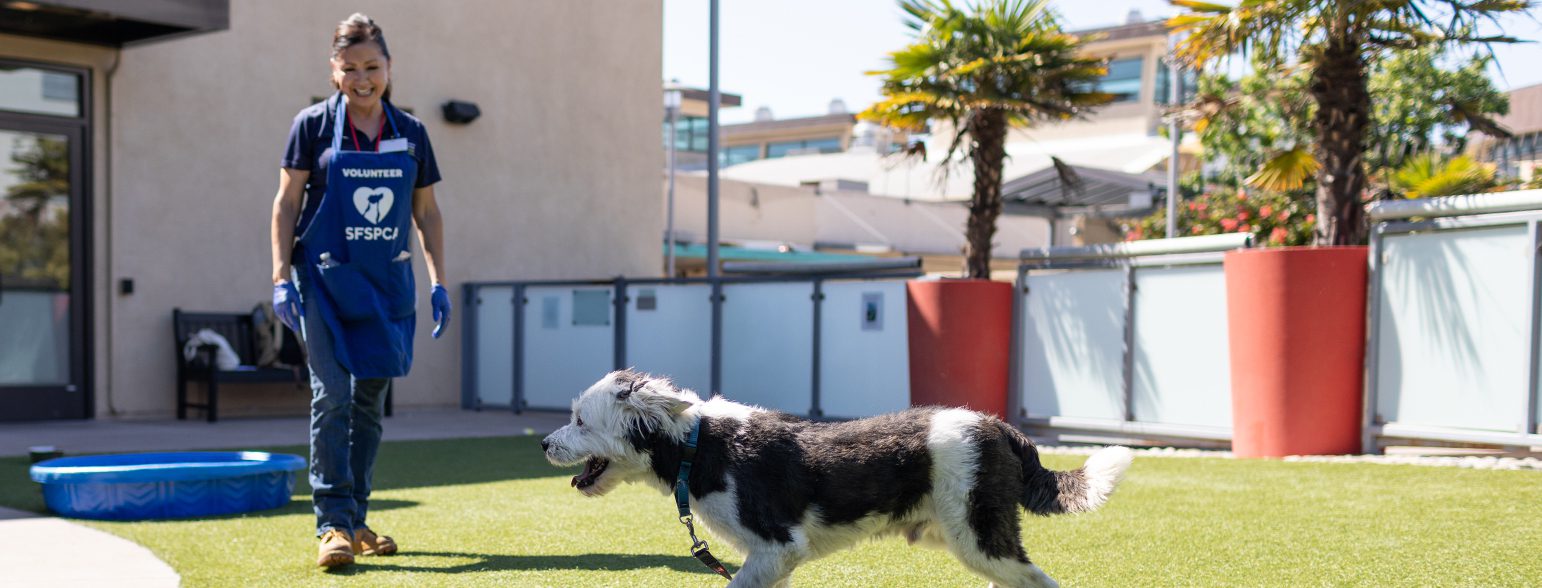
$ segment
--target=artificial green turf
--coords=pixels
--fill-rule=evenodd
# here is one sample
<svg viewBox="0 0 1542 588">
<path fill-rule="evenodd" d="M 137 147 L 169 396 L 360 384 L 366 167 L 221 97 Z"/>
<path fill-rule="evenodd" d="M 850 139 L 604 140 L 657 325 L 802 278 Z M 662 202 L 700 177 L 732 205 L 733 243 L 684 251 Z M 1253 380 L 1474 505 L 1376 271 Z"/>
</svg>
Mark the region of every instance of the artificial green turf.
<svg viewBox="0 0 1542 588">
<path fill-rule="evenodd" d="M 1113 499 L 1103 510 L 1085 515 L 1025 519 L 1024 540 L 1030 558 L 1067 586 L 1427 586 L 1432 585 L 1537 586 L 1542 572 L 1542 473 L 1366 464 L 1316 464 L 1139 455 Z M 686 532 L 675 520 L 672 500 L 650 489 L 629 485 L 603 498 L 586 499 L 568 486 L 569 472 L 545 464 L 534 437 L 507 438 L 387 443 L 380 453 L 370 524 L 401 542 L 403 555 L 365 558 L 340 572 L 326 573 L 314 567 L 313 521 L 303 480 L 289 507 L 244 516 L 136 523 L 85 523 L 147 546 L 181 574 L 185 586 L 281 586 L 378 585 L 444 586 L 602 586 L 651 587 L 722 586 L 724 582 L 689 557 Z M 890 537 L 801 566 L 793 580 L 800 586 L 985 586 L 945 552 L 911 547 Z M 43 501 L 26 475 L 25 458 L 0 459 L 0 505 L 41 511 Z M 1079 456 L 1045 456 L 1046 465 L 1067 470 L 1082 462 Z M 743 558 L 718 541 L 712 549 L 735 569 Z M 303 447 L 275 450 L 303 454 Z"/>
</svg>

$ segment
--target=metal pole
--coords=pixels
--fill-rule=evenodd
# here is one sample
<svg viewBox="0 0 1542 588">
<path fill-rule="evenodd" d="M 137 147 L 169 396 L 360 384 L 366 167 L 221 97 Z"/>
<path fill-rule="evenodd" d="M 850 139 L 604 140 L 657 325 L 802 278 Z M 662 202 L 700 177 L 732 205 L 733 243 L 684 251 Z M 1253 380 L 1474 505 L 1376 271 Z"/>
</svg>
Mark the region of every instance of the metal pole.
<svg viewBox="0 0 1542 588">
<path fill-rule="evenodd" d="M 1168 164 L 1166 214 L 1166 239 L 1177 237 L 1178 227 L 1177 221 L 1179 193 L 1179 172 L 1181 128 L 1179 118 L 1175 112 L 1168 115 L 1168 127 L 1171 143 L 1171 152 Z M 1169 109 L 1176 109 L 1181 101 L 1182 91 L 1181 71 L 1175 55 L 1178 36 L 1173 34 L 1170 38 L 1170 49 L 1168 57 L 1169 73 Z"/>
<path fill-rule="evenodd" d="M 512 313 L 513 342 L 513 360 L 511 365 L 514 391 L 512 401 L 514 414 L 521 414 L 525 406 L 524 363 L 525 339 L 523 329 L 525 321 L 524 315 L 528 301 L 526 297 L 526 288 L 522 285 L 515 285 L 513 293 L 511 302 L 515 308 Z"/>
<path fill-rule="evenodd" d="M 718 54 L 719 36 L 719 0 L 710 0 L 709 53 L 708 154 L 708 180 L 707 275 L 712 282 L 714 299 L 711 327 L 711 386 L 713 395 L 721 393 L 722 377 L 722 322 L 723 286 L 719 270 L 718 252 L 719 236 L 719 180 L 718 176 L 719 120 L 720 95 Z"/>
<path fill-rule="evenodd" d="M 667 214 L 665 244 L 666 258 L 666 278 L 672 278 L 676 277 L 675 268 L 674 231 L 673 231 L 676 162 L 677 120 L 680 103 L 675 90 L 668 90 L 667 107 L 669 119 L 669 136 L 667 141 L 668 151 L 668 163 Z"/>
<path fill-rule="evenodd" d="M 821 381 L 822 373 L 821 362 L 822 348 L 821 344 L 822 334 L 822 303 L 824 299 L 823 286 L 823 280 L 815 278 L 812 283 L 812 292 L 811 296 L 812 304 L 812 363 L 811 402 L 809 416 L 813 418 L 821 418 L 823 414 L 821 403 Z"/>
<path fill-rule="evenodd" d="M 1381 342 L 1380 326 L 1381 318 L 1381 294 L 1383 289 L 1385 266 L 1383 259 L 1387 224 L 1383 222 L 1373 227 L 1370 239 L 1367 296 L 1367 331 L 1364 376 L 1365 387 L 1362 406 L 1362 452 L 1366 454 L 1381 454 L 1378 438 L 1380 424 L 1378 415 L 1379 405 L 1379 358 Z"/>
<path fill-rule="evenodd" d="M 718 160 L 719 142 L 719 110 L 721 97 L 719 83 L 719 0 L 710 0 L 709 94 L 707 163 L 708 167 L 708 202 L 707 269 L 709 278 L 719 278 L 718 258 L 719 226 L 719 164 Z"/>
<path fill-rule="evenodd" d="M 461 329 L 462 337 L 461 346 L 462 352 L 461 405 L 462 409 L 473 409 L 480 410 L 480 391 L 476 384 L 480 381 L 477 377 L 478 370 L 476 349 L 478 316 L 478 312 L 481 302 L 478 292 L 478 286 L 471 283 L 463 283 L 462 309 L 463 308 Z"/>
<path fill-rule="evenodd" d="M 722 333 L 721 326 L 723 318 L 723 310 L 722 306 L 725 299 L 723 292 L 723 283 L 720 277 L 711 281 L 711 316 L 710 365 L 710 389 L 709 396 L 716 396 L 722 392 Z"/>
<path fill-rule="evenodd" d="M 613 325 L 613 363 L 615 371 L 628 368 L 627 355 L 627 324 L 626 317 L 628 305 L 630 301 L 628 293 L 628 284 L 625 276 L 618 276 L 615 281 L 612 304 L 615 315 Z"/>
<path fill-rule="evenodd" d="M 1135 264 L 1126 264 L 1124 270 L 1125 277 L 1124 294 L 1125 299 L 1122 360 L 1122 379 L 1123 417 L 1125 422 L 1136 422 L 1134 400 L 1135 324 L 1136 301 Z"/>
<path fill-rule="evenodd" d="M 1019 263 L 1013 294 L 1012 309 L 1012 319 L 1009 344 L 1009 385 L 1007 394 L 1008 404 L 1006 414 L 1007 422 L 1020 427 L 1029 414 L 1025 408 L 1022 371 L 1024 353 L 1023 348 L 1024 331 L 1026 322 L 1027 302 L 1026 298 L 1029 294 L 1027 265 Z"/>
<path fill-rule="evenodd" d="M 1542 321 L 1537 320 L 1542 316 L 1542 256 L 1542 221 L 1533 220 L 1526 225 L 1528 230 L 1531 282 L 1531 302 L 1528 322 L 1531 328 L 1528 355 L 1528 383 L 1523 403 L 1524 413 L 1520 421 L 1520 435 L 1529 435 L 1538 433 L 1538 419 L 1539 385 L 1542 385 L 1542 366 L 1538 366 L 1538 355 L 1542 348 Z"/>
</svg>

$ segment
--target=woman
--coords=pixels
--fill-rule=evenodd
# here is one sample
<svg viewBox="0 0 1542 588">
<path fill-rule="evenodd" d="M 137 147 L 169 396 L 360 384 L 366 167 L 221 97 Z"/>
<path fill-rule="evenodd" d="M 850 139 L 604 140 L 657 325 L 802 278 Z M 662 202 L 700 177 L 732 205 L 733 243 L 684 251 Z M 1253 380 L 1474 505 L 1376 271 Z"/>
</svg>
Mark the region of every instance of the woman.
<svg viewBox="0 0 1542 588">
<path fill-rule="evenodd" d="M 381 415 L 392 377 L 404 376 L 411 367 L 416 297 L 407 232 L 415 224 L 431 282 L 431 304 L 438 338 L 449 320 L 450 302 L 441 281 L 444 275 L 442 221 L 432 186 L 441 179 L 427 135 L 420 121 L 389 104 L 391 55 L 380 29 L 369 17 L 356 13 L 339 24 L 332 39 L 331 82 L 338 92 L 326 101 L 302 110 L 293 121 L 273 211 L 272 235 L 274 307 L 281 320 L 305 339 L 312 382 L 310 479 L 320 540 L 317 564 L 328 568 L 352 563 L 356 554 L 390 555 L 399 549 L 392 538 L 375 533 L 366 523 L 372 468 L 381 437 Z"/>
</svg>

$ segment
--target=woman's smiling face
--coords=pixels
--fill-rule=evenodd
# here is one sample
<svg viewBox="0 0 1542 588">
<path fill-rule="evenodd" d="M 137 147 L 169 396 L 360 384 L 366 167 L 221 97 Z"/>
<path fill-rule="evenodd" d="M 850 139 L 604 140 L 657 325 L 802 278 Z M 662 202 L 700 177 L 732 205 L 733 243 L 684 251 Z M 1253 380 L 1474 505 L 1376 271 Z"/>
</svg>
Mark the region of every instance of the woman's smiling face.
<svg viewBox="0 0 1542 588">
<path fill-rule="evenodd" d="M 331 60 L 333 81 L 346 96 L 351 103 L 357 106 L 369 107 L 377 104 L 389 84 L 390 62 L 375 42 L 364 42 L 347 47 Z"/>
</svg>

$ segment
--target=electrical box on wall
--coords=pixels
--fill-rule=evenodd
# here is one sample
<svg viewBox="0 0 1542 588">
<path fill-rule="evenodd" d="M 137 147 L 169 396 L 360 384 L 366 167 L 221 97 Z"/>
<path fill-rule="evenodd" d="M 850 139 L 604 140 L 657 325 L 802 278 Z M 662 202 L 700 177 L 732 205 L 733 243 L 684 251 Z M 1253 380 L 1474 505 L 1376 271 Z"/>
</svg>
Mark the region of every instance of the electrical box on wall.
<svg viewBox="0 0 1542 588">
<path fill-rule="evenodd" d="M 862 331 L 881 331 L 883 327 L 883 292 L 868 292 L 862 294 L 862 307 L 861 311 Z"/>
</svg>

